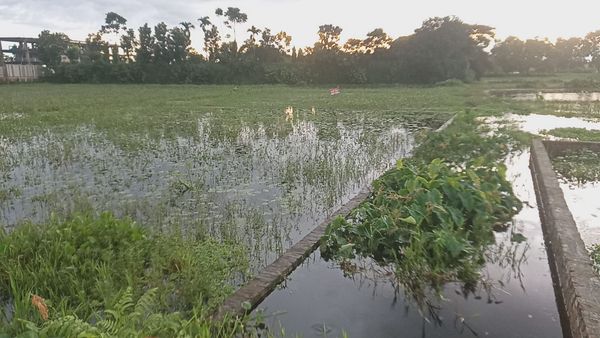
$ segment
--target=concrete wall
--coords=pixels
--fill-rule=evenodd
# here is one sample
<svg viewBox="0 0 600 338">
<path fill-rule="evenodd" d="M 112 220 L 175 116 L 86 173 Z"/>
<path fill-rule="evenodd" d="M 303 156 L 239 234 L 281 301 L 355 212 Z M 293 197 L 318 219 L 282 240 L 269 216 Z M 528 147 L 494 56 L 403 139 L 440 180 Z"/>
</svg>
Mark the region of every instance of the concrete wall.
<svg viewBox="0 0 600 338">
<path fill-rule="evenodd" d="M 600 276 L 594 271 L 590 257 L 571 213 L 568 207 L 552 166 L 545 144 L 556 154 L 569 149 L 579 149 L 583 147 L 590 147 L 595 148 L 597 146 L 576 142 L 542 142 L 538 140 L 534 140 L 532 145 L 530 166 L 540 212 L 540 216 L 557 296 L 563 322 L 563 329 L 565 336 L 577 338 L 600 337 Z"/>
<path fill-rule="evenodd" d="M 0 67 L 0 82 L 25 82 L 34 81 L 40 78 L 42 73 L 41 66 L 37 65 L 6 64 Z"/>
<path fill-rule="evenodd" d="M 266 267 L 256 276 L 226 299 L 212 318 L 221 319 L 227 316 L 242 316 L 248 313 L 264 300 L 280 283 L 314 251 L 318 248 L 321 238 L 324 234 L 327 227 L 337 216 L 346 216 L 371 195 L 370 185 L 365 187 L 349 201 L 333 213 L 301 240 L 290 248 L 285 253 L 272 263 Z M 434 132 L 440 132 L 447 128 L 455 119 L 456 114 L 445 123 Z M 397 158 L 389 159 L 390 163 L 395 163 Z M 246 302 L 250 307 L 243 306 Z"/>
</svg>

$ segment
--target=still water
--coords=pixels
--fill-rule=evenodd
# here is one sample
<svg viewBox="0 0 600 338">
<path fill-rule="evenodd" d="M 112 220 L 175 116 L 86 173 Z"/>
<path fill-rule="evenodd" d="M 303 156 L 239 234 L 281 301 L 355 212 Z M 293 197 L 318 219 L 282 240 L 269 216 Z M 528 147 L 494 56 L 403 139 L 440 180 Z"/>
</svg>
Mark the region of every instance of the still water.
<svg viewBox="0 0 600 338">
<path fill-rule="evenodd" d="M 246 124 L 241 120 L 233 133 L 207 116 L 197 121 L 195 134 L 172 137 L 154 137 L 132 134 L 127 141 L 136 147 L 131 149 L 117 143 L 92 125 L 82 125 L 70 131 L 60 132 L 48 131 L 21 137 L 0 137 L 0 227 L 13 228 L 24 222 L 44 223 L 53 215 L 65 218 L 74 213 L 110 211 L 120 217 L 127 216 L 146 226 L 161 229 L 179 228 L 242 244 L 248 248 L 251 266 L 256 269 L 266 265 L 325 219 L 327 214 L 350 199 L 355 193 L 387 169 L 390 164 L 387 160 L 407 156 L 413 148 L 415 132 L 429 128 L 426 122 L 407 121 L 399 114 L 388 119 L 371 119 L 367 114 L 346 113 L 354 117 L 350 122 L 322 123 L 299 117 L 276 126 L 265 123 Z"/>
<path fill-rule="evenodd" d="M 509 179 L 513 184 L 517 196 L 526 203 L 522 211 L 514 217 L 511 227 L 505 232 L 496 233 L 496 244 L 490 247 L 486 256 L 486 264 L 482 271 L 485 280 L 477 287 L 475 292 L 465 292 L 459 283 L 450 283 L 445 286 L 442 299 L 435 301 L 433 306 L 421 312 L 411 298 L 406 296 L 401 286 L 395 286 L 386 275 L 345 277 L 342 271 L 333 264 L 322 261 L 318 252 L 312 255 L 308 261 L 291 275 L 283 287 L 273 292 L 258 308 L 267 316 L 272 329 L 283 327 L 287 336 L 298 334 L 304 337 L 338 337 L 345 333 L 352 337 L 537 337 L 541 338 L 562 337 L 560 322 L 529 167 L 529 152 L 524 152 L 506 160 Z M 515 234 L 525 235 L 526 241 L 511 241 Z"/>
<path fill-rule="evenodd" d="M 589 102 L 600 101 L 600 92 L 559 92 L 555 93 L 551 92 L 540 92 L 538 93 L 525 93 L 511 94 L 510 97 L 515 100 L 524 101 L 531 101 L 538 100 L 558 102 Z"/>
<path fill-rule="evenodd" d="M 574 218 L 581 236 L 586 246 L 600 243 L 600 205 L 597 201 L 600 194 L 600 183 L 596 182 L 589 182 L 585 184 L 577 184 L 561 179 L 560 183 L 566 202 Z M 500 125 L 505 122 L 510 122 L 518 129 L 532 134 L 538 136 L 550 139 L 561 139 L 557 137 L 544 134 L 543 131 L 558 128 L 581 128 L 589 130 L 600 130 L 600 121 L 596 119 L 535 114 L 523 115 L 508 113 L 499 118 L 491 117 L 487 117 L 483 119 L 489 126 Z"/>
</svg>

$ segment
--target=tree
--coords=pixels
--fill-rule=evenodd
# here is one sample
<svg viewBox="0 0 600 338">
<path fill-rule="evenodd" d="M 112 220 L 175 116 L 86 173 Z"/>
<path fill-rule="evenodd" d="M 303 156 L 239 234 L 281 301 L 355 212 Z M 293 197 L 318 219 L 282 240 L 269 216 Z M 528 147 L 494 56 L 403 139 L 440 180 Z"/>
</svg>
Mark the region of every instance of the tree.
<svg viewBox="0 0 600 338">
<path fill-rule="evenodd" d="M 394 40 L 384 32 L 382 28 L 378 28 L 367 34 L 367 38 L 361 43 L 364 48 L 366 53 L 371 54 L 380 49 L 385 49 L 389 48 L 391 43 Z"/>
<path fill-rule="evenodd" d="M 276 47 L 280 52 L 284 54 L 288 54 L 290 52 L 289 50 L 290 44 L 291 46 L 292 37 L 285 32 L 284 31 L 280 31 L 280 32 L 276 34 L 274 38 L 274 42 Z"/>
<path fill-rule="evenodd" d="M 398 39 L 392 44 L 391 51 L 396 61 L 394 81 L 405 82 L 432 83 L 453 78 L 464 80 L 479 79 L 489 66 L 489 56 L 484 49 L 490 43 L 494 36 L 493 28 L 487 26 L 471 25 L 466 24 L 456 17 L 451 16 L 447 17 L 437 17 L 426 20 L 420 28 L 416 29 L 414 34 L 408 37 Z"/>
<path fill-rule="evenodd" d="M 271 30 L 270 29 L 265 27 L 262 31 L 261 38 L 259 42 L 261 47 L 271 47 L 275 48 L 275 36 L 271 34 Z"/>
<path fill-rule="evenodd" d="M 43 30 L 38 37 L 38 54 L 41 61 L 49 67 L 53 68 L 57 66 L 61 63 L 61 56 L 66 54 L 70 39 L 65 33 L 52 33 L 47 30 Z"/>
<path fill-rule="evenodd" d="M 196 27 L 190 22 L 181 22 L 180 24 L 183 28 L 184 34 L 186 35 L 187 39 L 191 39 L 191 29 L 193 29 Z M 191 41 L 190 42 L 191 44 Z"/>
<path fill-rule="evenodd" d="M 253 57 L 256 58 L 257 36 L 263 31 L 253 25 L 246 31 L 251 34 L 247 40 L 245 40 L 244 45 L 239 49 L 243 52 L 245 52 L 252 49 Z"/>
<path fill-rule="evenodd" d="M 130 62 L 134 60 L 132 60 L 132 55 L 133 53 L 136 49 L 138 45 L 138 42 L 135 35 L 135 31 L 132 29 L 128 29 L 125 35 L 121 36 L 121 41 L 120 45 L 123 50 L 125 54 L 126 62 Z"/>
<path fill-rule="evenodd" d="M 114 12 L 107 12 L 105 18 L 105 24 L 101 26 L 101 33 L 111 33 L 118 34 L 122 29 L 123 31 L 127 30 L 126 24 L 128 20 L 118 14 Z"/>
<path fill-rule="evenodd" d="M 147 23 L 138 29 L 139 35 L 139 46 L 136 50 L 136 61 L 142 64 L 146 64 L 153 61 L 153 56 L 155 40 L 152 34 L 152 30 Z"/>
<path fill-rule="evenodd" d="M 325 25 L 320 25 L 318 33 L 319 39 L 314 45 L 314 50 L 339 50 L 339 46 L 338 44 L 340 39 L 340 35 L 342 31 L 342 28 L 329 24 Z"/>
<path fill-rule="evenodd" d="M 554 46 L 546 39 L 542 40 L 538 39 L 529 39 L 525 41 L 524 48 L 524 61 L 528 67 L 528 71 L 543 72 L 551 72 L 555 71 L 549 61 L 553 52 Z"/>
<path fill-rule="evenodd" d="M 168 39 L 168 48 L 170 57 L 170 61 L 174 63 L 182 63 L 187 60 L 188 54 L 190 47 L 191 42 L 190 37 L 190 32 L 191 24 L 186 22 L 181 23 L 182 27 L 175 27 L 169 30 Z"/>
<path fill-rule="evenodd" d="M 344 52 L 354 55 L 362 53 L 364 53 L 363 42 L 363 40 L 354 38 L 352 38 L 347 40 L 343 47 Z"/>
<path fill-rule="evenodd" d="M 69 58 L 69 62 L 72 63 L 79 63 L 81 56 L 81 49 L 77 46 L 74 45 L 67 48 L 66 52 L 66 56 Z"/>
<path fill-rule="evenodd" d="M 168 35 L 168 30 L 167 26 L 163 21 L 154 27 L 154 38 L 155 42 L 153 47 L 154 63 L 169 64 L 171 59 L 169 49 Z"/>
<path fill-rule="evenodd" d="M 108 43 L 102 39 L 101 33 L 90 33 L 86 39 L 86 43 L 84 51 L 84 55 L 87 60 L 92 63 L 109 62 L 110 58 L 110 54 L 109 47 Z"/>
<path fill-rule="evenodd" d="M 119 54 L 119 46 L 118 44 L 120 39 L 119 37 L 121 30 L 126 31 L 127 29 L 126 24 L 128 20 L 118 14 L 114 12 L 107 12 L 105 18 L 105 24 L 101 26 L 99 33 L 101 34 L 113 34 L 114 36 L 112 41 L 110 41 L 111 45 L 110 48 L 112 51 L 112 59 L 114 63 L 119 62 L 120 59 Z"/>
<path fill-rule="evenodd" d="M 583 39 L 575 37 L 575 38 L 564 39 L 558 38 L 554 46 L 554 53 L 551 55 L 553 64 L 555 64 L 557 69 L 563 71 L 569 71 L 585 67 L 584 66 L 586 61 L 585 58 L 587 55 L 585 52 L 585 43 Z"/>
<path fill-rule="evenodd" d="M 208 60 L 212 62 L 216 62 L 220 43 L 220 36 L 217 28 L 210 20 L 208 16 L 205 16 L 198 19 L 200 23 L 200 27 L 204 34 L 204 49 L 208 56 Z"/>
<path fill-rule="evenodd" d="M 513 36 L 509 36 L 504 41 L 497 44 L 491 51 L 491 53 L 496 63 L 501 67 L 503 71 L 508 73 L 515 72 L 525 73 L 528 72 L 529 68 L 525 61 L 525 43 L 521 40 Z"/>
<path fill-rule="evenodd" d="M 217 8 L 215 12 L 216 16 L 223 16 L 227 18 L 227 20 L 223 22 L 227 27 L 233 30 L 233 34 L 235 46 L 237 46 L 236 31 L 236 24 L 245 23 L 248 18 L 247 14 L 241 12 L 239 8 L 233 7 L 229 7 L 224 13 L 221 8 Z"/>
<path fill-rule="evenodd" d="M 586 35 L 585 40 L 586 47 L 588 54 L 590 58 L 590 63 L 595 67 L 597 71 L 600 71 L 600 30 L 593 32 Z"/>
</svg>

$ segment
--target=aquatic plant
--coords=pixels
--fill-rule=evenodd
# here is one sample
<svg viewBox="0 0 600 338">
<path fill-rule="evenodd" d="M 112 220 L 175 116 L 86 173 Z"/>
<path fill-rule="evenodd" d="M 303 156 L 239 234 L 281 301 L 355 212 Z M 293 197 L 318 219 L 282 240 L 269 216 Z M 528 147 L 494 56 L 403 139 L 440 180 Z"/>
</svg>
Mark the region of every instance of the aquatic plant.
<svg viewBox="0 0 600 338">
<path fill-rule="evenodd" d="M 544 130 L 540 132 L 543 134 L 564 138 L 575 139 L 581 141 L 591 141 L 596 142 L 600 141 L 600 130 L 591 130 L 583 128 L 554 128 L 556 129 Z"/>
<path fill-rule="evenodd" d="M 600 180 L 600 168 L 598 165 L 600 162 L 600 153 L 587 149 L 580 149 L 582 150 L 569 151 L 561 155 L 556 156 L 551 159 L 554 170 L 557 172 L 562 179 L 569 183 L 579 185 Z"/>
<path fill-rule="evenodd" d="M 594 265 L 595 269 L 600 273 L 600 244 L 595 244 L 597 245 L 593 245 L 590 250 L 590 256 Z"/>
<path fill-rule="evenodd" d="M 513 195 L 511 185 L 505 178 L 505 170 L 502 165 L 484 164 L 480 161 L 470 161 L 464 169 L 459 169 L 437 159 L 425 165 L 399 161 L 396 168 L 388 172 L 373 183 L 373 195 L 346 218 L 338 217 L 329 225 L 321 242 L 321 250 L 323 257 L 340 261 L 350 260 L 358 256 L 371 258 L 383 265 L 392 265 L 399 280 L 411 290 L 421 294 L 425 284 L 440 288 L 445 282 L 456 280 L 467 282 L 477 282 L 486 247 L 494 241 L 493 229 L 496 224 L 506 222 L 521 209 L 521 202 Z"/>
</svg>

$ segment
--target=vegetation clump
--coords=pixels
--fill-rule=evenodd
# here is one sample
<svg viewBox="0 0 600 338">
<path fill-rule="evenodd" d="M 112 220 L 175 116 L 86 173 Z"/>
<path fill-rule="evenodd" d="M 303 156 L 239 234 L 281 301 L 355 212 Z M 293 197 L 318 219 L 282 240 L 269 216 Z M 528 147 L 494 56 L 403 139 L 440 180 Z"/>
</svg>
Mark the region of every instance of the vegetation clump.
<svg viewBox="0 0 600 338">
<path fill-rule="evenodd" d="M 600 167 L 598 167 L 598 163 L 600 163 L 600 153 L 587 149 L 582 149 L 575 151 L 570 151 L 562 155 L 556 156 L 552 158 L 552 161 L 554 169 L 563 179 L 570 183 L 579 184 L 583 184 L 600 180 Z"/>
<path fill-rule="evenodd" d="M 157 321 L 155 332 L 146 332 L 149 337 L 168 329 L 162 324 L 175 321 L 182 324 L 191 319 L 198 320 L 214 309 L 233 289 L 231 281 L 245 273 L 247 266 L 244 250 L 238 246 L 188 234 L 184 235 L 178 231 L 152 232 L 127 219 L 118 219 L 106 212 L 98 217 L 80 215 L 65 222 L 54 220 L 45 225 L 24 224 L 13 231 L 0 233 L 0 295 L 3 305 L 0 309 L 0 333 L 12 335 L 26 331 L 46 332 L 50 336 L 66 336 L 51 330 L 63 320 L 79 326 L 105 323 L 112 318 L 113 323 L 98 332 L 113 332 L 118 327 L 155 327 L 126 317 L 131 315 L 165 319 Z"/>
<path fill-rule="evenodd" d="M 600 272 L 600 244 L 597 244 L 591 247 L 590 256 L 593 262 L 596 271 Z"/>
<path fill-rule="evenodd" d="M 596 130 L 591 130 L 583 128 L 555 128 L 548 130 L 543 130 L 542 133 L 544 134 L 562 138 L 577 139 L 575 140 L 596 142 L 600 141 L 600 131 Z"/>
<path fill-rule="evenodd" d="M 506 222 L 521 209 L 521 203 L 513 194 L 511 185 L 505 178 L 505 168 L 501 165 L 490 165 L 484 166 L 482 162 L 472 161 L 463 170 L 437 159 L 427 164 L 398 162 L 397 167 L 384 175 L 373 183 L 374 192 L 371 197 L 346 218 L 339 217 L 330 224 L 322 240 L 321 249 L 324 257 L 345 261 L 359 256 L 372 258 L 380 264 L 393 266 L 397 277 L 412 291 L 420 291 L 424 284 L 432 284 L 437 288 L 447 281 L 458 280 L 475 283 L 479 276 L 479 270 L 484 261 L 484 252 L 487 246 L 494 242 L 493 229 L 495 225 Z"/>
</svg>

